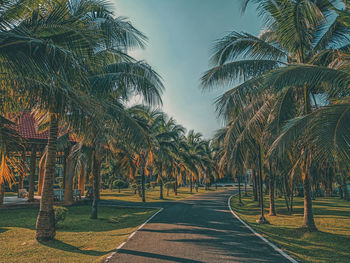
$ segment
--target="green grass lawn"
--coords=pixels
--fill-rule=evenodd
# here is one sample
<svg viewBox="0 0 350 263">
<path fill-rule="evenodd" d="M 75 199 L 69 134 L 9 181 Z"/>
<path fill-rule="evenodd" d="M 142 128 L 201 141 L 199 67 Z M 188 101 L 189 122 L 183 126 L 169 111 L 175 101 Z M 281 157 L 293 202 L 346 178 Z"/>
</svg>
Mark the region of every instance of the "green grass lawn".
<svg viewBox="0 0 350 263">
<path fill-rule="evenodd" d="M 5 197 L 12 196 L 17 196 L 18 195 L 17 192 L 5 192 L 5 196 L 4 194 Z"/>
<path fill-rule="evenodd" d="M 178 200 L 197 194 L 205 193 L 211 192 L 215 191 L 215 187 L 211 187 L 209 191 L 202 187 L 199 187 L 198 193 L 194 188 L 191 194 L 189 188 L 178 188 L 178 193 L 176 196 L 172 190 L 169 191 L 169 196 L 167 196 L 167 192 L 164 188 L 163 195 L 164 199 L 162 200 L 158 197 L 160 196 L 159 191 L 159 186 L 154 189 L 148 189 L 146 192 L 146 202 L 154 202 L 174 200 Z M 105 190 L 101 191 L 101 200 L 116 200 L 134 202 L 141 202 L 142 200 L 137 193 L 135 196 L 133 189 L 127 188 L 129 189 L 121 189 L 121 191 L 119 194 L 118 190 Z M 223 190 L 223 187 L 219 187 L 218 190 Z"/>
<path fill-rule="evenodd" d="M 0 262 L 100 262 L 120 244 L 142 223 L 158 210 L 152 209 L 116 208 L 112 207 L 99 207 L 99 220 L 89 220 L 90 206 L 83 206 L 73 206 L 68 208 L 68 213 L 66 219 L 61 225 L 57 231 L 56 239 L 46 243 L 40 243 L 35 240 L 35 223 L 38 211 L 38 208 L 32 208 L 0 210 Z"/>
<path fill-rule="evenodd" d="M 303 198 L 296 198 L 295 203 L 294 215 L 289 215 L 286 210 L 284 200 L 278 199 L 276 202 L 278 216 L 272 217 L 266 216 L 271 225 L 260 225 L 255 222 L 258 217 L 260 210 L 257 206 L 257 203 L 252 201 L 251 196 L 243 198 L 244 206 L 238 206 L 238 202 L 237 197 L 232 198 L 231 205 L 233 209 L 240 217 L 251 225 L 254 229 L 286 251 L 292 256 L 303 262 L 350 262 L 350 202 L 343 201 L 338 198 L 319 198 L 313 202 L 315 221 L 320 232 L 306 233 L 300 230 L 303 220 Z M 268 206 L 268 198 L 264 203 Z M 266 214 L 268 213 L 266 208 Z"/>
</svg>

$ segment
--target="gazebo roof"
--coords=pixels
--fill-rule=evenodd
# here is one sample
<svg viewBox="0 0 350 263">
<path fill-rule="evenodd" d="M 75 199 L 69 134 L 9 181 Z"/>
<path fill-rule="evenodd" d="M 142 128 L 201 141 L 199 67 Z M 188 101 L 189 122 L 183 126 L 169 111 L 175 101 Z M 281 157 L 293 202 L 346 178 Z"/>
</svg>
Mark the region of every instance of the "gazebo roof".
<svg viewBox="0 0 350 263">
<path fill-rule="evenodd" d="M 29 141 L 32 140 L 38 140 L 47 141 L 49 137 L 49 131 L 47 130 L 40 132 L 38 130 L 38 124 L 33 115 L 33 114 L 27 111 L 24 111 L 12 117 L 8 118 L 9 119 L 15 124 L 13 128 L 17 130 L 18 134 L 23 138 Z M 77 138 L 74 136 L 70 134 L 69 137 L 69 141 L 72 142 L 78 142 Z M 65 132 L 61 133 L 60 128 L 59 126 L 59 136 L 61 136 L 67 133 L 68 132 Z"/>
<path fill-rule="evenodd" d="M 49 135 L 49 131 L 48 130 L 42 131 L 44 132 L 39 132 L 37 128 L 37 124 L 34 117 L 32 113 L 26 112 L 24 112 L 18 116 L 17 117 L 16 125 L 19 135 L 27 139 L 35 139 L 48 140 Z"/>
</svg>

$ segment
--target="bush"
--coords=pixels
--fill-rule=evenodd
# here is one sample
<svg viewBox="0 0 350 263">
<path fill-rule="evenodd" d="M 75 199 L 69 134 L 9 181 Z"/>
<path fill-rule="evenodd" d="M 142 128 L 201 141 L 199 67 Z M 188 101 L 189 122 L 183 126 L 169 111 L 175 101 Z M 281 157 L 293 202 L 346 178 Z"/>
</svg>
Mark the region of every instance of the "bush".
<svg viewBox="0 0 350 263">
<path fill-rule="evenodd" d="M 122 180 L 117 180 L 113 182 L 114 188 L 117 188 L 119 191 L 120 193 L 120 189 L 124 187 L 125 187 L 126 183 Z"/>
<path fill-rule="evenodd" d="M 55 225 L 59 225 L 57 224 L 61 222 L 63 223 L 65 219 L 68 212 L 68 209 L 64 207 L 60 206 L 54 206 L 55 221 Z"/>
<path fill-rule="evenodd" d="M 118 180 L 120 179 L 116 180 L 113 182 L 114 188 L 121 188 L 125 187 L 126 184 L 127 183 L 122 180 Z"/>
</svg>

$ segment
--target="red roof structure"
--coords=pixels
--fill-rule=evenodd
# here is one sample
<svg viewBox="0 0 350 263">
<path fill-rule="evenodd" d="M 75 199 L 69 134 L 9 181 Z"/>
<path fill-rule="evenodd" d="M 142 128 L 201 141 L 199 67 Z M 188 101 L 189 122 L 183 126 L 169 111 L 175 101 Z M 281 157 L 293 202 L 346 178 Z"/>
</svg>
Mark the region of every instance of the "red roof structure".
<svg viewBox="0 0 350 263">
<path fill-rule="evenodd" d="M 16 129 L 18 133 L 21 137 L 26 139 L 29 140 L 42 140 L 47 141 L 49 137 L 49 131 L 47 130 L 40 132 L 39 133 L 37 125 L 38 126 L 37 122 L 34 117 L 33 114 L 27 111 L 24 111 L 19 114 L 11 118 L 12 117 L 9 118 L 15 125 L 14 129 Z M 78 141 L 76 137 L 70 134 L 69 137 L 69 141 L 72 142 L 76 142 Z M 61 134 L 60 131 L 60 126 L 59 129 L 59 137 L 67 133 L 65 132 Z"/>
<path fill-rule="evenodd" d="M 20 136 L 27 139 L 35 139 L 48 140 L 49 135 L 49 131 L 47 129 L 43 132 L 39 133 L 37 129 L 37 125 L 34 117 L 31 113 L 27 112 L 23 112 L 22 114 L 17 117 L 17 121 L 15 122 L 17 125 L 17 129 Z"/>
</svg>

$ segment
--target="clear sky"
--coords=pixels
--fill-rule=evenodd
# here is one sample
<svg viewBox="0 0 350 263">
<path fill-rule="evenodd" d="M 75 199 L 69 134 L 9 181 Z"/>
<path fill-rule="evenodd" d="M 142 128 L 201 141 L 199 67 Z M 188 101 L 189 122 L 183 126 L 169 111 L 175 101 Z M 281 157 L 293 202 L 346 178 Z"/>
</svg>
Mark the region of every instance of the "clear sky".
<svg viewBox="0 0 350 263">
<path fill-rule="evenodd" d="M 117 15 L 128 17 L 135 27 L 143 32 L 149 39 L 146 50 L 133 53 L 138 59 L 144 59 L 163 77 L 166 90 L 163 96 L 163 110 L 170 116 L 174 117 L 177 121 L 188 129 L 194 129 L 202 134 L 207 138 L 211 137 L 221 124 L 215 111 L 214 100 L 225 91 L 225 87 L 220 90 L 203 92 L 200 88 L 200 78 L 203 72 L 209 68 L 210 49 L 215 40 L 232 31 L 247 32 L 258 35 L 262 25 L 253 8 L 248 9 L 242 16 L 240 6 L 241 0 L 114 0 Z"/>
</svg>

